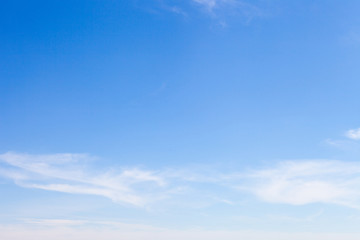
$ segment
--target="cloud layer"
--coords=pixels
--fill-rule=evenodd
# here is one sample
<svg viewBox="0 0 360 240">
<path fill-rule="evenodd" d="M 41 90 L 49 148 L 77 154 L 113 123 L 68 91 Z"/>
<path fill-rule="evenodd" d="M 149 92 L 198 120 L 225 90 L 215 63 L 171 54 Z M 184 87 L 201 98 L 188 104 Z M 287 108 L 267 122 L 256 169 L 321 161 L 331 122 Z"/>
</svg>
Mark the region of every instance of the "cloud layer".
<svg viewBox="0 0 360 240">
<path fill-rule="evenodd" d="M 116 240 L 166 240 L 170 239 L 175 240 L 184 240 L 182 239 L 193 240 L 203 239 L 214 240 L 222 239 L 233 240 L 243 239 L 250 240 L 286 240 L 290 239 L 295 240 L 301 240 L 305 239 L 310 240 L 355 240 L 359 239 L 359 233 L 315 233 L 297 232 L 293 233 L 279 232 L 251 231 L 225 231 L 193 230 L 195 229 L 183 230 L 161 229 L 143 225 L 136 225 L 117 223 L 104 223 L 110 227 L 100 228 L 84 227 L 84 225 L 92 223 L 80 222 L 75 222 L 71 228 L 71 221 L 65 220 L 49 220 L 57 225 L 43 225 L 45 221 L 39 221 L 40 227 L 34 228 L 34 225 L 14 225 L 0 226 L 0 238 L 8 240 L 31 240 L 44 239 L 61 240 L 65 239 L 70 240 L 95 240 L 99 239 Z M 97 221 L 95 224 L 99 224 Z"/>
<path fill-rule="evenodd" d="M 93 157 L 81 154 L 34 155 L 14 153 L 0 154 L 0 175 L 5 178 L 12 179 L 18 186 L 74 194 L 82 194 L 102 196 L 108 198 L 117 203 L 128 204 L 140 207 L 146 207 L 154 203 L 165 201 L 170 202 L 175 197 L 182 196 L 184 201 L 193 201 L 194 197 L 202 196 L 206 204 L 211 204 L 215 201 L 231 204 L 245 197 L 252 196 L 263 202 L 296 205 L 302 205 L 316 203 L 336 204 L 360 209 L 360 163 L 351 162 L 320 160 L 285 161 L 266 168 L 254 169 L 250 171 L 241 170 L 232 172 L 208 171 L 189 169 L 173 169 L 147 170 L 136 168 L 98 170 Z M 224 191 L 230 192 L 233 199 L 224 198 Z"/>
</svg>

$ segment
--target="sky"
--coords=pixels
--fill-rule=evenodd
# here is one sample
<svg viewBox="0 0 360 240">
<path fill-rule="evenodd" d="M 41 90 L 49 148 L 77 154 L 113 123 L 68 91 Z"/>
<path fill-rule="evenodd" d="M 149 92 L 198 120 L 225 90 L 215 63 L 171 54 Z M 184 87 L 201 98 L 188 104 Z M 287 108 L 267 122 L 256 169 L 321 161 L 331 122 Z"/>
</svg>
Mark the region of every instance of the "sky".
<svg viewBox="0 0 360 240">
<path fill-rule="evenodd" d="M 0 10 L 0 238 L 8 240 L 62 239 L 75 240 L 115 239 L 128 240 L 197 239 L 292 240 L 359 240 L 360 208 L 360 67 L 360 2 L 356 0 L 293 0 L 64 0 L 3 0 Z"/>
</svg>

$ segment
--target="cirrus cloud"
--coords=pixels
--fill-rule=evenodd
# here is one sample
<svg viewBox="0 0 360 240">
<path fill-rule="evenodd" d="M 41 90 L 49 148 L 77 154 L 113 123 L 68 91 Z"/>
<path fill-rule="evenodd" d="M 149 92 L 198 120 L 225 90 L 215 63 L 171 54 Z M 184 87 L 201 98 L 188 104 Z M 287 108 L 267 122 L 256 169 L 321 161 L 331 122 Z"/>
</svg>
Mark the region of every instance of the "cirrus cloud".
<svg viewBox="0 0 360 240">
<path fill-rule="evenodd" d="M 8 152 L 0 155 L 0 176 L 13 180 L 18 186 L 74 194 L 82 194 L 106 197 L 117 203 L 128 204 L 140 207 L 146 207 L 157 202 L 171 202 L 175 195 L 185 207 L 194 202 L 194 199 L 200 199 L 202 207 L 218 202 L 232 205 L 242 198 L 254 196 L 261 202 L 287 204 L 295 206 L 316 203 L 336 204 L 360 209 L 360 163 L 328 160 L 308 160 L 284 161 L 267 168 L 259 167 L 250 171 L 242 170 L 231 172 L 224 172 L 214 169 L 206 171 L 200 169 L 196 170 L 190 168 L 176 169 L 169 167 L 157 170 L 147 170 L 136 168 L 111 169 L 99 170 L 96 166 L 96 162 L 89 161 L 94 157 L 82 154 L 67 154 L 33 155 Z M 224 191 L 230 194 L 231 198 L 224 197 Z"/>
</svg>

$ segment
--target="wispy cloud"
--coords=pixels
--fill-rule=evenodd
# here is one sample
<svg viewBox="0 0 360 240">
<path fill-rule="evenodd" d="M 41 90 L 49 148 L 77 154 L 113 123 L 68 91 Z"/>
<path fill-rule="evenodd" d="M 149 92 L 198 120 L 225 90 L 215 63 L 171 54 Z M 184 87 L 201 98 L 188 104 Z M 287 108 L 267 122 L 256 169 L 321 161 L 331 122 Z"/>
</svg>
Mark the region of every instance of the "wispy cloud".
<svg viewBox="0 0 360 240">
<path fill-rule="evenodd" d="M 166 184 L 164 180 L 153 172 L 140 170 L 135 168 L 131 169 L 125 169 L 119 172 L 109 170 L 98 173 L 87 168 L 85 164 L 91 157 L 87 155 L 77 154 L 31 155 L 27 154 L 5 153 L 0 156 L 0 161 L 8 165 L 0 169 L 0 174 L 14 180 L 16 184 L 24 187 L 41 189 L 69 193 L 99 195 L 109 198 L 116 202 L 120 202 L 127 203 L 138 206 L 144 206 L 156 196 L 151 192 L 146 192 L 145 187 L 149 188 L 154 187 L 153 191 L 159 188 L 163 188 Z M 156 198 L 161 197 L 158 194 Z"/>
<path fill-rule="evenodd" d="M 191 0 L 198 4 L 203 6 L 210 11 L 220 3 L 218 2 L 224 2 L 224 0 Z M 226 3 L 226 0 L 225 1 Z"/>
<path fill-rule="evenodd" d="M 265 169 L 261 167 L 250 171 L 241 170 L 232 172 L 222 172 L 216 169 L 198 170 L 188 168 L 183 170 L 167 168 L 156 170 L 147 170 L 136 168 L 101 170 L 96 170 L 96 162 L 91 162 L 92 157 L 80 154 L 69 154 L 35 155 L 12 153 L 0 154 L 0 175 L 13 180 L 18 186 L 75 194 L 83 194 L 103 196 L 116 202 L 130 204 L 136 206 L 145 207 L 160 201 L 171 202 L 173 196 L 182 197 L 180 202 L 186 206 L 199 200 L 198 206 L 206 206 L 215 202 L 232 205 L 236 204 L 243 197 L 253 195 L 263 202 L 296 205 L 303 205 L 313 203 L 319 203 L 336 204 L 354 208 L 360 208 L 360 164 L 355 162 L 334 161 L 326 160 L 309 160 L 287 161 L 281 162 Z M 224 192 L 230 193 L 228 198 Z M 236 195 L 236 199 L 231 199 Z"/>
<path fill-rule="evenodd" d="M 217 26 L 219 26 L 223 28 L 228 26 L 227 22 L 231 19 L 236 19 L 241 21 L 245 25 L 249 24 L 253 19 L 266 16 L 267 14 L 266 6 L 258 2 L 243 0 L 190 0 L 196 5 L 210 16 L 214 20 L 217 22 Z"/>
<path fill-rule="evenodd" d="M 343 205 L 355 208 L 360 208 L 360 165 L 356 163 L 336 161 L 316 160 L 318 161 L 293 161 L 283 162 L 276 166 L 269 169 L 254 171 L 250 178 L 249 186 L 239 188 L 245 189 L 253 193 L 261 200 L 274 203 L 284 203 L 294 205 L 302 205 L 312 203 L 329 203 Z"/>
<path fill-rule="evenodd" d="M 261 16 L 264 14 L 263 13 L 258 6 L 254 5 L 254 2 L 247 1 L 243 0 L 190 0 L 201 7 L 214 16 L 218 15 L 220 11 L 222 15 L 226 14 L 233 15 L 237 15 L 237 13 L 241 13 L 239 14 L 247 18 L 252 18 L 256 16 Z"/>
<path fill-rule="evenodd" d="M 347 131 L 345 135 L 347 137 L 354 140 L 360 140 L 360 128 L 356 128 L 358 129 L 352 129 Z"/>
<path fill-rule="evenodd" d="M 188 20 L 191 19 L 194 14 L 199 14 L 199 10 L 204 14 L 217 22 L 217 24 L 223 27 L 227 25 L 226 21 L 229 20 L 229 17 L 234 17 L 239 18 L 246 24 L 256 17 L 261 17 L 265 16 L 265 5 L 258 2 L 251 1 L 245 0 L 190 0 L 177 2 L 165 0 L 166 1 L 159 1 L 160 7 L 161 9 L 175 13 L 184 17 Z"/>
</svg>

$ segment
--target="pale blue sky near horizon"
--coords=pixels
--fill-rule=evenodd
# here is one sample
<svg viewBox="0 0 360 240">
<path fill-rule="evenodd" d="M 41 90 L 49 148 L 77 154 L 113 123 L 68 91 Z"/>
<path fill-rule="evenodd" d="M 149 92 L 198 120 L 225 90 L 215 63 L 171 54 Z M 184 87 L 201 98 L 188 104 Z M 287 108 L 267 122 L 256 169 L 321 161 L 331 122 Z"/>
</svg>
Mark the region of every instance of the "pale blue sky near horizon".
<svg viewBox="0 0 360 240">
<path fill-rule="evenodd" d="M 263 233 L 276 239 L 287 239 L 287 232 L 314 233 L 335 232 L 334 239 L 343 239 L 345 233 L 349 240 L 360 236 L 357 227 L 360 222 L 360 113 L 359 109 L 360 69 L 360 2 L 354 0 L 306 1 L 264 0 L 171 0 L 87 1 L 3 0 L 0 9 L 0 187 L 2 194 L 0 202 L 0 236 L 16 239 L 26 236 L 14 236 L 9 229 L 20 228 L 19 232 L 35 231 L 39 225 L 50 226 L 37 234 L 50 234 L 54 223 L 61 225 L 81 239 L 78 227 L 89 230 L 92 225 L 102 229 L 111 228 L 115 237 L 117 227 L 123 231 L 139 227 L 138 233 L 147 232 L 156 240 L 168 237 L 155 234 L 157 227 L 163 232 L 182 236 L 182 229 L 206 229 L 185 238 L 196 239 L 200 236 L 227 236 L 224 232 L 213 235 L 206 230 L 237 231 L 234 235 L 256 240 Z M 146 239 L 130 233 L 126 239 Z M 307 239 L 330 239 L 325 236 L 315 235 Z"/>
</svg>

